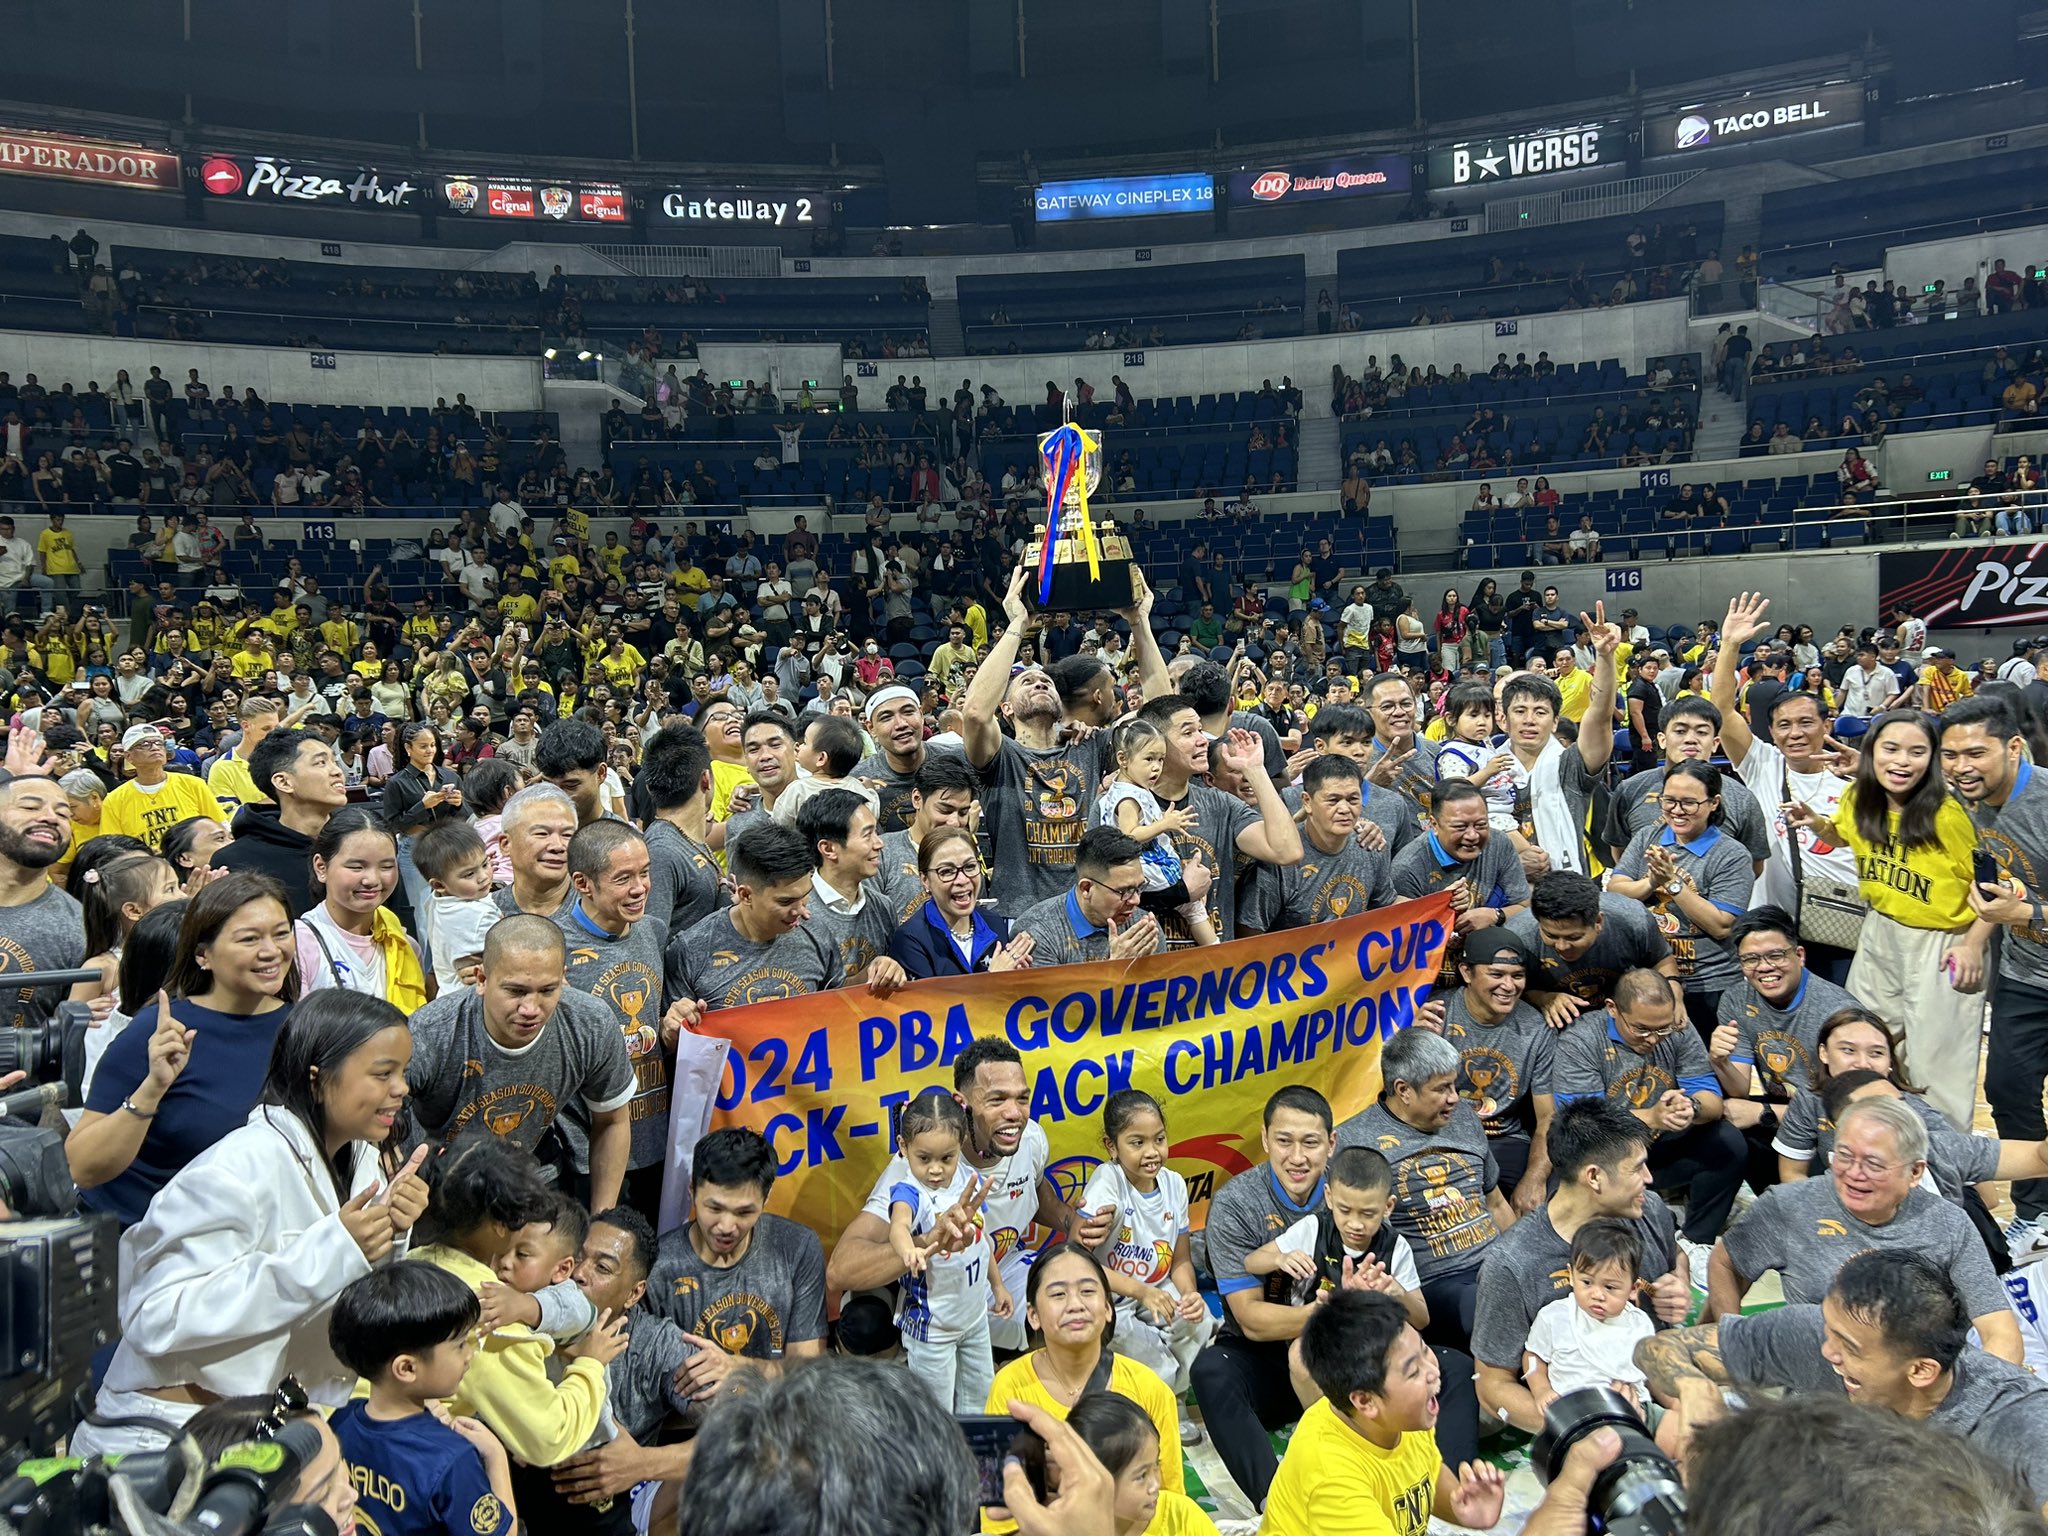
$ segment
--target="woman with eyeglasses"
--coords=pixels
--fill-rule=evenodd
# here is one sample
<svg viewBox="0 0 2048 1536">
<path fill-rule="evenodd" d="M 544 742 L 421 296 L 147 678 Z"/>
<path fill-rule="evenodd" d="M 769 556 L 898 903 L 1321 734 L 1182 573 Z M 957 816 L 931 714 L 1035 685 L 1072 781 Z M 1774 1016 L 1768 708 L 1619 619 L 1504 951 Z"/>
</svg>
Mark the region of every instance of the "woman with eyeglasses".
<svg viewBox="0 0 2048 1536">
<path fill-rule="evenodd" d="M 1861 894 L 1869 906 L 1845 985 L 1861 1003 L 1900 1024 L 1930 1101 L 1959 1129 L 1970 1130 L 1976 1101 L 1987 949 L 1996 926 L 1975 918 L 1968 901 L 1979 834 L 1962 802 L 1948 787 L 1936 759 L 1936 739 L 1925 714 L 1902 708 L 1876 716 L 1865 737 L 1853 780 L 1831 817 L 1797 801 L 1785 807 L 1787 825 L 1854 852 Z"/>
<path fill-rule="evenodd" d="M 979 905 L 983 884 L 982 866 L 974 837 L 963 828 L 947 826 L 928 831 L 918 845 L 919 872 L 928 898 L 891 937 L 888 950 L 913 980 L 1019 969 L 1029 966 L 1033 942 L 1029 934 L 1014 932 L 1007 918 Z"/>
<path fill-rule="evenodd" d="M 406 1073 L 413 1047 L 405 1015 L 382 999 L 329 989 L 298 1003 L 275 1040 L 259 1102 L 242 1123 L 175 1173 L 121 1240 L 120 1343 L 99 1391 L 94 1414 L 71 1438 L 73 1455 L 157 1448 L 204 1406 L 234 1395 L 269 1391 L 287 1371 L 306 1382 L 313 1402 L 334 1406 L 347 1400 L 355 1379 L 333 1356 L 327 1340 L 327 1313 L 342 1289 L 372 1267 L 404 1256 L 412 1226 L 427 1206 L 428 1192 L 417 1171 L 422 1152 L 401 1165 L 395 1150 L 408 1138 Z"/>
<path fill-rule="evenodd" d="M 1687 762 L 1668 770 L 1659 799 L 1660 820 L 1637 833 L 1609 878 L 1608 889 L 1615 894 L 1644 902 L 1678 960 L 1687 1013 L 1705 1043 L 1713 1037 L 1719 996 L 1742 979 L 1730 938 L 1734 923 L 1746 907 L 1755 877 L 1749 854 L 1738 841 L 1722 832 L 1721 774 L 1709 763 Z"/>
</svg>

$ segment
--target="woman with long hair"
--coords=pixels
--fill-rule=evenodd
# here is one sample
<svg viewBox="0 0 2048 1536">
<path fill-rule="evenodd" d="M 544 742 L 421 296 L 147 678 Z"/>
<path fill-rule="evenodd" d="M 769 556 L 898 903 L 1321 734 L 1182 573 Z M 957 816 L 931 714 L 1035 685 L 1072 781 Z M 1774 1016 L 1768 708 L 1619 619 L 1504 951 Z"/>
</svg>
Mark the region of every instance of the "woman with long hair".
<svg viewBox="0 0 2048 1536">
<path fill-rule="evenodd" d="M 213 857 L 233 840 L 228 826 L 209 817 L 194 816 L 176 823 L 165 832 L 161 849 L 163 857 L 171 862 L 181 886 L 188 888 L 193 876 L 202 870 L 210 870 Z"/>
<path fill-rule="evenodd" d="M 289 913 L 281 887 L 267 876 L 243 872 L 220 876 L 186 905 L 172 971 L 153 1003 L 129 997 L 134 1019 L 107 1047 L 79 1122 L 66 1141 L 67 1158 L 86 1205 L 134 1224 L 165 1182 L 244 1119 L 262 1088 L 262 1066 L 298 992 Z"/>
<path fill-rule="evenodd" d="M 398 837 L 398 866 L 407 908 L 414 916 L 413 928 L 417 931 L 431 894 L 427 880 L 413 863 L 412 848 L 419 833 L 436 820 L 463 818 L 470 816 L 458 775 L 441 763 L 442 735 L 433 723 L 415 722 L 404 727 L 399 736 L 399 757 L 403 760 L 385 784 L 381 806 L 383 821 Z M 430 947 L 422 946 L 422 964 L 431 968 Z"/>
<path fill-rule="evenodd" d="M 243 1107 L 212 1145 L 172 1176 L 121 1241 L 121 1343 L 108 1368 L 92 1417 L 71 1440 L 75 1454 L 154 1448 L 205 1405 L 224 1397 L 269 1390 L 287 1372 L 299 1377 L 313 1402 L 335 1406 L 347 1400 L 355 1380 L 328 1348 L 327 1314 L 340 1290 L 375 1266 L 403 1256 L 410 1230 L 428 1204 L 419 1170 L 423 1149 L 401 1167 L 395 1151 L 411 1134 L 406 1115 L 411 1038 L 404 1016 L 382 1000 L 329 990 L 297 1007 L 261 1058 L 260 1101 Z"/>
<path fill-rule="evenodd" d="M 1434 623 L 1434 631 L 1438 652 L 1439 671 L 1454 677 L 1463 659 L 1471 611 L 1461 603 L 1457 589 L 1451 588 L 1444 592 Z"/>
<path fill-rule="evenodd" d="M 304 996 L 325 988 L 339 988 L 386 999 L 409 1017 L 428 1001 L 422 965 L 414 945 L 388 904 L 398 885 L 397 840 L 379 816 L 365 806 L 346 806 L 334 812 L 312 842 L 311 863 L 314 883 L 322 892 L 322 899 L 295 923 L 295 950 Z"/>
<path fill-rule="evenodd" d="M 1497 674 L 1506 664 L 1505 635 L 1505 604 L 1494 578 L 1485 576 L 1477 585 L 1470 607 L 1470 637 L 1468 655 L 1471 662 L 1487 661 Z"/>
<path fill-rule="evenodd" d="M 1869 904 L 1846 985 L 1860 1001 L 1883 1016 L 1899 1021 L 1930 1101 L 1960 1129 L 1970 1129 L 1976 1098 L 1986 952 L 1994 926 L 1975 918 L 1967 901 L 1979 835 L 1962 803 L 1947 787 L 1936 757 L 1936 739 L 1925 715 L 1909 709 L 1888 711 L 1871 722 L 1852 783 L 1831 819 L 1799 801 L 1785 807 L 1788 827 L 1808 830 L 1855 853 L 1862 896 Z"/>
<path fill-rule="evenodd" d="M 1415 601 L 1409 598 L 1394 619 L 1395 647 L 1395 661 L 1402 669 L 1412 674 L 1427 675 L 1429 668 L 1429 632 L 1417 614 Z"/>
</svg>

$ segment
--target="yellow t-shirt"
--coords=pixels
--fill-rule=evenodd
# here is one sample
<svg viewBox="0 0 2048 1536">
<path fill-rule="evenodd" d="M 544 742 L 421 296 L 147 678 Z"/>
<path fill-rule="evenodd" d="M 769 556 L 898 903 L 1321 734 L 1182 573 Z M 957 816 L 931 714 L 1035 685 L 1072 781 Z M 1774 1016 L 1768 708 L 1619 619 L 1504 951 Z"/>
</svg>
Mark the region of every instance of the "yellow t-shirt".
<svg viewBox="0 0 2048 1536">
<path fill-rule="evenodd" d="M 694 563 L 677 569 L 672 578 L 672 584 L 682 591 L 694 597 L 700 595 L 709 589 L 709 575 Z"/>
<path fill-rule="evenodd" d="M 78 575 L 82 573 L 73 534 L 67 529 L 46 528 L 38 535 L 37 548 L 44 559 L 46 572 L 50 575 Z"/>
<path fill-rule="evenodd" d="M 1169 1492 L 1185 1494 L 1185 1474 L 1178 1402 L 1157 1373 L 1119 1353 L 1113 1357 L 1108 1389 L 1136 1403 L 1152 1421 L 1160 1439 L 1161 1502 Z M 1070 1407 L 1051 1396 L 1037 1373 L 1034 1351 L 1006 1364 L 996 1372 L 987 1398 L 986 1413 L 1006 1414 L 1011 1399 L 1028 1402 L 1064 1422 Z M 984 1514 L 982 1530 L 989 1533 L 1014 1531 L 1014 1523 L 994 1521 Z"/>
<path fill-rule="evenodd" d="M 615 690 L 635 688 L 646 664 L 645 657 L 632 645 L 624 644 L 598 660 L 597 664 Z"/>
<path fill-rule="evenodd" d="M 1432 1431 L 1409 1432 L 1389 1452 L 1374 1445 L 1341 1419 L 1325 1397 L 1303 1413 L 1268 1495 L 1259 1536 L 1426 1536 L 1442 1460 Z"/>
<path fill-rule="evenodd" d="M 321 637 L 329 647 L 345 657 L 352 656 L 359 646 L 362 638 L 358 626 L 346 620 L 331 619 L 318 626 Z"/>
<path fill-rule="evenodd" d="M 623 546 L 603 546 L 593 551 L 593 557 L 606 576 L 623 579 L 623 568 L 625 559 L 628 552 Z"/>
<path fill-rule="evenodd" d="M 1966 896 L 1973 877 L 1973 854 L 1979 843 L 1977 831 L 1959 800 L 1950 794 L 1936 818 L 1937 846 L 1907 849 L 1869 844 L 1857 830 L 1853 812 L 1855 787 L 1845 791 L 1833 819 L 1856 858 L 1861 892 L 1871 907 L 1907 927 L 1953 932 L 1967 927 L 1975 920 Z M 1887 825 L 1896 832 L 1898 812 L 1889 812 Z"/>
<path fill-rule="evenodd" d="M 744 764 L 733 763 L 714 757 L 711 762 L 714 783 L 710 811 L 710 820 L 725 821 L 730 817 L 730 803 L 733 792 L 741 786 L 754 783 L 751 773 Z"/>
<path fill-rule="evenodd" d="M 964 621 L 974 646 L 978 649 L 986 647 L 988 633 L 986 612 L 980 601 L 970 601 L 964 613 Z"/>
<path fill-rule="evenodd" d="M 168 773 L 162 784 L 148 791 L 132 779 L 116 789 L 104 801 L 100 829 L 103 834 L 124 834 L 138 838 L 153 852 L 160 852 L 164 833 L 175 824 L 199 815 L 225 824 L 229 817 L 207 784 L 191 774 Z"/>
<path fill-rule="evenodd" d="M 71 681 L 76 674 L 76 658 L 67 641 L 60 638 L 45 644 L 32 645 L 29 653 L 32 666 L 40 666 L 54 686 L 61 687 Z"/>
<path fill-rule="evenodd" d="M 500 615 L 507 620 L 530 623 L 538 616 L 538 603 L 530 593 L 522 592 L 515 594 L 509 594 L 499 597 L 497 605 Z"/>
<path fill-rule="evenodd" d="M 207 784 L 229 818 L 244 804 L 269 804 L 271 798 L 256 788 L 247 760 L 230 753 L 214 761 L 207 772 Z"/>
<path fill-rule="evenodd" d="M 438 620 L 431 615 L 415 614 L 405 620 L 401 630 L 402 637 L 408 642 L 416 646 L 423 644 L 431 646 L 438 640 L 440 629 Z"/>
<path fill-rule="evenodd" d="M 238 680 L 247 680 L 258 677 L 274 668 L 273 658 L 269 652 L 250 653 L 245 648 L 232 654 L 230 658 L 231 671 Z"/>
<path fill-rule="evenodd" d="M 566 593 L 570 583 L 581 574 L 580 562 L 572 555 L 562 555 L 549 560 L 547 569 L 550 581 L 555 590 Z"/>
<path fill-rule="evenodd" d="M 1208 1514 L 1185 1494 L 1161 1489 L 1154 1516 L 1145 1529 L 1142 1536 L 1219 1536 L 1218 1527 Z"/>
<path fill-rule="evenodd" d="M 1562 714 L 1575 723 L 1582 722 L 1588 708 L 1591 682 L 1591 674 L 1583 668 L 1576 668 L 1568 674 L 1553 677 L 1562 698 Z"/>
<path fill-rule="evenodd" d="M 1921 669 L 1919 679 L 1926 689 L 1925 709 L 1937 713 L 1961 699 L 1972 697 L 1974 693 L 1973 677 L 1958 666 L 1944 675 L 1936 665 L 1930 665 Z"/>
</svg>

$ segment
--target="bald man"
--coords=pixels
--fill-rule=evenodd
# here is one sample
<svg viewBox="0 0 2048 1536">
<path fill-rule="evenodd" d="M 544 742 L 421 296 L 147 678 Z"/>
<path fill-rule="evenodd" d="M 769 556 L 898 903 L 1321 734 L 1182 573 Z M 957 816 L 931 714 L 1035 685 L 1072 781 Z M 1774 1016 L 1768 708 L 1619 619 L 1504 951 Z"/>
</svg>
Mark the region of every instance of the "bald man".
<svg viewBox="0 0 2048 1536">
<path fill-rule="evenodd" d="M 562 928 L 548 918 L 519 913 L 496 922 L 486 939 L 477 985 L 444 993 L 412 1017 L 414 1052 L 408 1072 L 413 1114 L 423 1140 L 445 1146 L 476 1120 L 506 1140 L 544 1157 L 553 1149 L 564 1182 L 599 1210 L 617 1203 L 629 1160 L 631 1137 L 629 1110 L 637 1084 L 625 1037 L 606 1002 L 566 987 L 567 940 Z M 561 1147 L 543 1148 L 548 1132 L 559 1125 Z"/>
</svg>

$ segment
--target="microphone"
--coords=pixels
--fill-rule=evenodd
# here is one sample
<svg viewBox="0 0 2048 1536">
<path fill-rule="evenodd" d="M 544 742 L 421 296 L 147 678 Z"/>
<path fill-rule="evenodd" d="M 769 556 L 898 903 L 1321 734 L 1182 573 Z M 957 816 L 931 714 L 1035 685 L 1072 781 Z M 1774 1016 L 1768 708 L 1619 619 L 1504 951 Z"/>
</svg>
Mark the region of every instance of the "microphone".
<svg viewBox="0 0 2048 1536">
<path fill-rule="evenodd" d="M 188 1524 L 213 1536 L 248 1536 L 262 1527 L 267 1511 L 292 1499 L 302 1470 L 320 1454 L 322 1443 L 317 1425 L 301 1417 L 285 1424 L 272 1437 L 231 1447 L 219 1457 L 201 1489 Z"/>
</svg>

